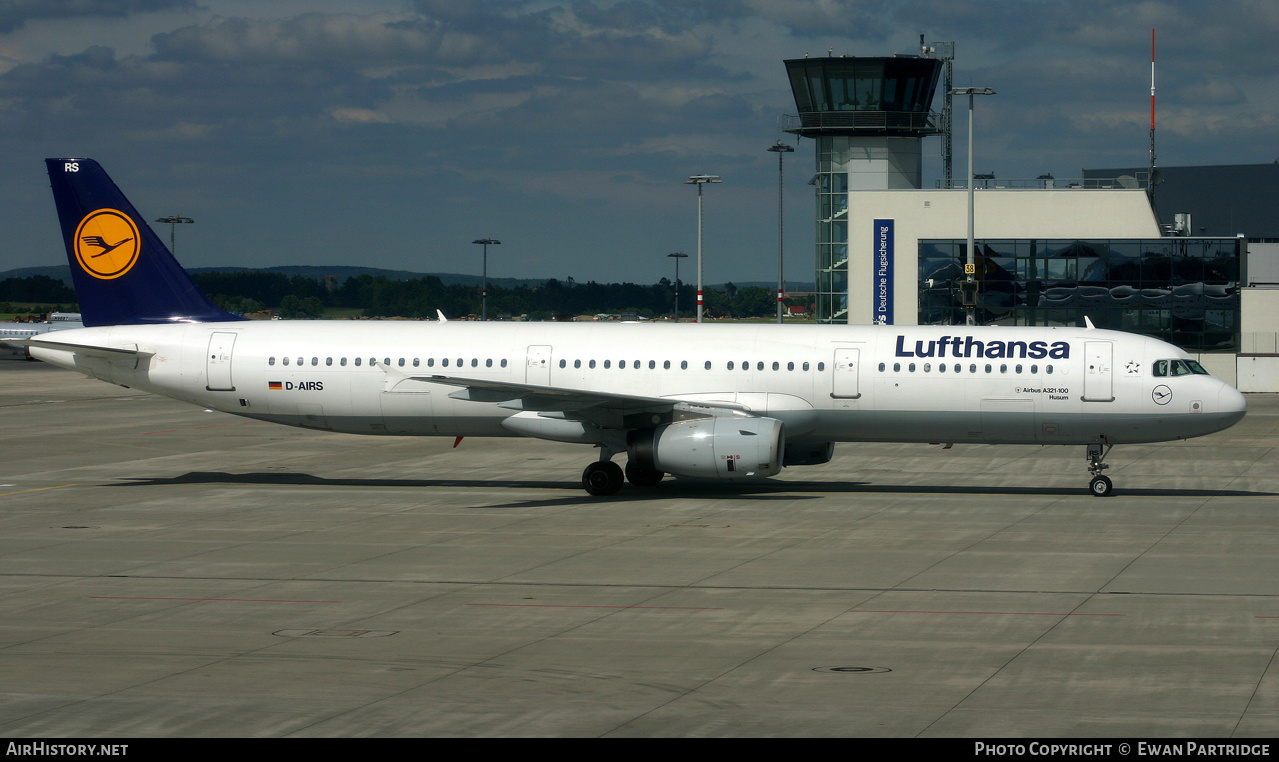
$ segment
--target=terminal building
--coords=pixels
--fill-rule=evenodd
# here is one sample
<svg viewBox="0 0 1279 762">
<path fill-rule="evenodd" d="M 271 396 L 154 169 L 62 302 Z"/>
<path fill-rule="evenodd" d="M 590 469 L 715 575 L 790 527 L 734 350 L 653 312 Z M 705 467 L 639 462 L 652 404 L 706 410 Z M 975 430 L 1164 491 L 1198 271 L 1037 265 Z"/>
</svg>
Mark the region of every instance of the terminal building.
<svg viewBox="0 0 1279 762">
<path fill-rule="evenodd" d="M 798 112 L 781 118 L 784 131 L 815 140 L 816 246 L 815 311 L 821 323 L 962 324 L 971 304 L 980 325 L 1083 325 L 1085 316 L 1096 326 L 1152 335 L 1185 348 L 1215 374 L 1248 391 L 1279 391 L 1279 230 L 1272 230 L 1276 203 L 1265 192 L 1279 177 L 1279 163 L 1271 171 L 1218 168 L 1211 181 L 1187 168 L 1158 168 L 1152 198 L 1149 169 L 1088 170 L 1076 178 L 998 179 L 977 174 L 973 196 L 977 293 L 964 295 L 969 193 L 966 182 L 946 179 L 931 188 L 923 188 L 923 139 L 939 135 L 948 139 L 949 108 L 939 115 L 930 108 L 944 69 L 942 59 L 922 56 L 804 58 L 784 61 Z M 1239 202 L 1221 201 L 1223 192 Z"/>
</svg>

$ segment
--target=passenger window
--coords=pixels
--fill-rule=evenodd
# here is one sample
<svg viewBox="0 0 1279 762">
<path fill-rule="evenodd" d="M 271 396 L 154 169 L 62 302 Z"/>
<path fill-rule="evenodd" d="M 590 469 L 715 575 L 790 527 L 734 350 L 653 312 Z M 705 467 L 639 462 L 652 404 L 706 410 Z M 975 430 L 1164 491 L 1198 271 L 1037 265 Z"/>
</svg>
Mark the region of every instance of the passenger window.
<svg viewBox="0 0 1279 762">
<path fill-rule="evenodd" d="M 419 358 L 414 357 L 412 363 L 414 368 L 415 367 L 420 367 L 420 363 Z"/>
<path fill-rule="evenodd" d="M 802 364 L 802 369 L 803 371 L 807 371 L 810 369 L 810 365 L 807 361 Z"/>
<path fill-rule="evenodd" d="M 449 359 L 447 358 L 443 358 L 442 361 L 442 366 L 444 367 L 448 367 L 449 365 Z M 358 361 L 357 359 L 357 363 L 358 365 Z"/>
<path fill-rule="evenodd" d="M 763 371 L 764 369 L 764 364 L 761 360 L 760 362 L 757 362 L 757 370 L 759 371 Z"/>
<path fill-rule="evenodd" d="M 938 368 L 939 372 L 942 373 L 946 372 L 946 368 L 947 366 L 943 363 L 939 363 Z"/>
<path fill-rule="evenodd" d="M 914 373 L 916 370 L 916 364 L 914 363 L 910 363 L 908 367 L 909 368 L 909 372 Z"/>
<path fill-rule="evenodd" d="M 574 368 L 576 369 L 580 369 L 581 365 L 581 363 L 580 359 L 575 359 L 574 364 Z"/>
<path fill-rule="evenodd" d="M 359 366 L 360 366 L 362 361 L 360 357 L 356 357 L 355 359 L 354 357 L 354 365 L 358 367 Z"/>
<path fill-rule="evenodd" d="M 787 365 L 787 370 L 789 371 L 793 371 L 794 369 L 794 363 L 792 362 L 788 362 Z"/>
<path fill-rule="evenodd" d="M 275 364 L 275 356 L 274 358 L 273 356 L 269 358 L 268 363 L 269 366 L 274 366 Z"/>
<path fill-rule="evenodd" d="M 961 372 L 961 365 L 957 363 L 953 365 L 953 370 L 956 374 L 957 373 Z"/>
<path fill-rule="evenodd" d="M 637 360 L 635 360 L 632 364 L 633 369 L 639 369 L 641 366 L 641 362 Z M 651 364 L 650 367 L 652 367 Z"/>
<path fill-rule="evenodd" d="M 1045 370 L 1047 375 L 1048 373 L 1050 376 L 1053 372 L 1053 367 L 1052 365 L 1048 365 Z"/>
<path fill-rule="evenodd" d="M 974 374 L 977 373 L 977 368 L 976 364 L 970 364 L 969 372 Z"/>
<path fill-rule="evenodd" d="M 471 367 L 478 367 L 478 359 L 474 357 L 471 361 Z"/>
<path fill-rule="evenodd" d="M 434 367 L 435 362 L 434 358 L 428 358 L 427 361 L 427 367 Z"/>
<path fill-rule="evenodd" d="M 901 368 L 901 367 L 900 363 L 894 363 L 894 364 L 893 368 L 894 372 L 900 372 Z"/>
<path fill-rule="evenodd" d="M 992 373 L 992 365 L 990 364 L 986 364 L 985 367 L 985 373 L 989 374 Z"/>
<path fill-rule="evenodd" d="M 883 373 L 886 369 L 886 364 L 881 362 L 878 366 L 878 370 Z"/>
<path fill-rule="evenodd" d="M 500 362 L 500 366 L 503 368 L 507 368 L 507 360 L 503 358 Z"/>
<path fill-rule="evenodd" d="M 1017 364 L 1015 368 L 1015 373 L 1020 375 L 1023 371 L 1023 367 L 1021 364 Z"/>
<path fill-rule="evenodd" d="M 400 367 L 404 367 L 405 365 L 405 359 L 403 358 L 398 358 L 398 366 Z"/>
<path fill-rule="evenodd" d="M 566 368 L 566 360 L 562 358 L 559 362 L 559 367 L 563 369 L 564 368 Z M 491 367 L 491 361 L 490 359 L 489 364 Z"/>
<path fill-rule="evenodd" d="M 339 362 L 340 366 L 345 367 L 347 364 L 347 358 L 343 357 L 341 357 Z"/>
<path fill-rule="evenodd" d="M 609 360 L 605 360 L 603 366 L 606 370 L 611 368 L 611 361 Z"/>
<path fill-rule="evenodd" d="M 923 366 L 923 370 L 926 374 L 927 373 L 931 371 L 931 364 L 926 362 Z"/>
<path fill-rule="evenodd" d="M 289 358 L 287 357 L 283 357 L 282 359 L 282 363 L 285 367 L 289 365 Z"/>
<path fill-rule="evenodd" d="M 817 365 L 817 370 L 820 371 L 824 371 L 825 367 L 824 366 L 824 362 L 819 362 Z"/>
<path fill-rule="evenodd" d="M 332 366 L 333 364 L 333 358 L 327 356 L 326 361 L 326 366 Z"/>
<path fill-rule="evenodd" d="M 1006 374 L 1009 367 L 1005 364 L 1001 364 L 1000 369 L 1000 373 L 1002 374 Z"/>
<path fill-rule="evenodd" d="M 681 361 L 680 366 L 681 370 L 687 370 L 688 366 L 688 362 L 686 361 Z"/>
<path fill-rule="evenodd" d="M 711 370 L 712 366 L 712 365 L 711 361 L 706 361 L 704 365 L 705 370 Z"/>
<path fill-rule="evenodd" d="M 1038 366 L 1036 365 L 1031 365 L 1030 369 L 1030 373 L 1033 375 L 1038 374 Z"/>
<path fill-rule="evenodd" d="M 383 359 L 383 364 L 388 367 L 391 365 L 391 358 L 387 357 Z"/>
<path fill-rule="evenodd" d="M 727 369 L 731 371 L 732 370 L 734 370 L 735 366 L 733 361 L 728 361 L 727 365 Z M 707 366 L 709 370 L 709 362 Z"/>
<path fill-rule="evenodd" d="M 656 365 L 655 361 L 651 360 L 650 360 L 648 364 L 649 369 L 651 370 L 655 369 Z M 669 367 L 669 362 L 667 362 L 666 367 Z"/>
<path fill-rule="evenodd" d="M 773 362 L 772 365 L 772 369 L 773 371 L 777 371 L 781 368 L 778 362 Z"/>
<path fill-rule="evenodd" d="M 593 359 L 589 361 L 589 368 L 593 370 L 596 366 L 596 361 Z"/>
<path fill-rule="evenodd" d="M 670 368 L 670 361 L 666 360 L 663 365 L 664 369 L 669 370 Z"/>
<path fill-rule="evenodd" d="M 304 359 L 303 357 L 299 357 L 298 359 L 297 357 L 297 365 L 300 366 L 304 365 Z"/>
</svg>

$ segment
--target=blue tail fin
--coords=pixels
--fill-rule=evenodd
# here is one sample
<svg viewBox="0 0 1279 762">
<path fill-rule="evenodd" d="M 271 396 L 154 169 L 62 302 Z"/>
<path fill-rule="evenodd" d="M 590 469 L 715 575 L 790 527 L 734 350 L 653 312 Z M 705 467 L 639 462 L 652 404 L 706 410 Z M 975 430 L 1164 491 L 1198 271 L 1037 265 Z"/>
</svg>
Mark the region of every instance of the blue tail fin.
<svg viewBox="0 0 1279 762">
<path fill-rule="evenodd" d="M 198 288 L 142 217 L 96 161 L 80 158 L 49 158 L 46 162 L 84 326 L 92 326 L 183 322 L 216 322 L 241 320 L 215 306 Z"/>
</svg>

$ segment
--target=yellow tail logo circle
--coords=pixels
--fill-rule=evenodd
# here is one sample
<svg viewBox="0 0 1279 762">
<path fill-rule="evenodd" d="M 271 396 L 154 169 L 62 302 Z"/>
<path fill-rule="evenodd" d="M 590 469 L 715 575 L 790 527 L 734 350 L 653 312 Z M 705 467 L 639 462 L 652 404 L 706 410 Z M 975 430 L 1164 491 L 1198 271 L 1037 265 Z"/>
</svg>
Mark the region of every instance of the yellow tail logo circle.
<svg viewBox="0 0 1279 762">
<path fill-rule="evenodd" d="M 112 279 L 122 276 L 134 266 L 140 252 L 140 237 L 138 229 L 130 217 L 117 210 L 105 208 L 90 213 L 83 218 L 76 230 L 74 240 L 74 250 L 77 261 L 83 270 L 95 278 Z"/>
</svg>

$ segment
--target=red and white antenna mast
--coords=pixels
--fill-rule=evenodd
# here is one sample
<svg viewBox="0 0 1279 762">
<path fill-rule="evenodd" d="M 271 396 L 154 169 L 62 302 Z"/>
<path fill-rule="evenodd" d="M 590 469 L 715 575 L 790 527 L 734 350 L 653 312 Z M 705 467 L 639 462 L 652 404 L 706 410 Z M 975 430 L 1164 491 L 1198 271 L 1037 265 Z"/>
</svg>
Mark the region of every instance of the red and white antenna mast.
<svg viewBox="0 0 1279 762">
<path fill-rule="evenodd" d="M 1151 78 L 1150 97 L 1151 101 L 1150 120 L 1150 140 L 1149 171 L 1147 183 L 1148 194 L 1153 202 L 1153 193 L 1155 182 L 1156 153 L 1155 148 L 1155 29 L 1152 29 L 1151 38 Z"/>
</svg>

